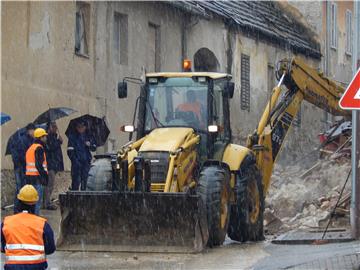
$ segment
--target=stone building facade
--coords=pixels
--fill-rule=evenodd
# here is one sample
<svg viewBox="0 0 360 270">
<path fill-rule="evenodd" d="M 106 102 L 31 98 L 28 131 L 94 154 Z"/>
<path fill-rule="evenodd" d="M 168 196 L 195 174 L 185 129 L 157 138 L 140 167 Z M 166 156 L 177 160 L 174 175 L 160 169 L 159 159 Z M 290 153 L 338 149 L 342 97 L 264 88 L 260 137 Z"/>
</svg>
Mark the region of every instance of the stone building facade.
<svg viewBox="0 0 360 270">
<path fill-rule="evenodd" d="M 1 128 L 1 157 L 2 169 L 12 169 L 12 164 L 10 156 L 4 156 L 7 139 L 15 130 L 34 120 L 36 116 L 51 107 L 64 106 L 73 108 L 78 111 L 73 117 L 88 113 L 106 118 L 111 132 L 108 143 L 98 151 L 113 151 L 126 141 L 128 135 L 119 133 L 120 126 L 131 122 L 136 98 L 139 93 L 139 86 L 129 85 L 129 96 L 127 100 L 118 100 L 116 90 L 117 83 L 126 76 L 141 78 L 146 71 L 180 71 L 182 60 L 188 58 L 192 60 L 195 70 L 206 70 L 232 73 L 236 90 L 231 106 L 234 139 L 243 143 L 246 135 L 254 130 L 270 94 L 270 90 L 276 83 L 274 73 L 276 62 L 285 57 L 300 56 L 316 67 L 321 67 L 320 48 L 299 18 L 291 18 L 291 13 L 276 3 L 266 2 L 229 2 L 229 6 L 222 6 L 216 3 L 178 2 L 2 2 L 2 71 L 1 110 L 11 115 L 13 119 Z M 313 148 L 317 133 L 322 129 L 322 120 L 313 105 L 305 104 L 302 108 L 301 125 L 293 130 L 288 139 L 292 159 L 299 155 L 298 151 Z M 248 103 L 242 105 L 242 82 L 248 80 Z M 63 135 L 70 119 L 66 118 L 57 122 Z M 249 23 L 245 19 L 247 15 L 254 19 Z M 67 170 L 70 162 L 65 157 Z M 66 157 L 66 139 L 63 148 Z M 255 14 L 246 14 L 247 9 Z M 296 43 L 295 36 L 302 42 Z"/>
<path fill-rule="evenodd" d="M 321 51 L 322 57 L 320 66 L 326 76 L 336 81 L 345 87 L 350 83 L 353 75 L 353 61 L 356 61 L 360 67 L 360 48 L 354 48 L 355 28 L 355 5 L 354 1 L 320 1 L 316 2 L 296 1 L 290 1 L 291 5 L 295 7 L 299 10 L 303 17 L 318 36 L 321 47 Z M 328 124 L 335 120 L 330 115 L 324 114 L 324 122 Z M 360 43 L 358 42 L 358 47 Z"/>
</svg>

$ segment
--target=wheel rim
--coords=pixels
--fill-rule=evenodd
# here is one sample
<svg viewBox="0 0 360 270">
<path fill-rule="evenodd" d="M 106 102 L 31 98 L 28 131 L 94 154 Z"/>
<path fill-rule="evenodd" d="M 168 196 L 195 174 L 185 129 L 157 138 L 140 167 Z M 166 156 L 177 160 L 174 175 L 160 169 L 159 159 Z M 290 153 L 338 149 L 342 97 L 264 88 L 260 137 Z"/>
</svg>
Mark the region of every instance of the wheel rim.
<svg viewBox="0 0 360 270">
<path fill-rule="evenodd" d="M 224 187 L 221 193 L 221 201 L 220 218 L 220 225 L 222 229 L 226 226 L 227 219 L 228 215 L 228 192 L 226 188 L 227 187 Z"/>
<path fill-rule="evenodd" d="M 254 224 L 255 223 L 257 222 L 260 210 L 260 199 L 258 187 L 255 181 L 251 181 L 248 186 L 249 202 L 249 216 L 250 222 Z"/>
</svg>

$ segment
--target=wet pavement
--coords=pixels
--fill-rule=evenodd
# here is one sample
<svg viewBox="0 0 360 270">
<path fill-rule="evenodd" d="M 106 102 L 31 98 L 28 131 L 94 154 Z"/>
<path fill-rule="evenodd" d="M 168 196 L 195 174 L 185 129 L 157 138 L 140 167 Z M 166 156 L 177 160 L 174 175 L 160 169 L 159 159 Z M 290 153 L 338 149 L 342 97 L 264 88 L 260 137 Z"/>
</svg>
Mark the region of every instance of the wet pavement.
<svg viewBox="0 0 360 270">
<path fill-rule="evenodd" d="M 209 248 L 199 254 L 171 254 L 149 253 L 130 253 L 108 252 L 69 252 L 57 251 L 55 254 L 48 256 L 49 269 L 57 270 L 68 269 L 174 269 L 178 270 L 187 269 L 274 269 L 360 269 L 360 241 L 319 245 L 280 245 L 272 244 L 270 240 L 258 243 L 250 243 L 242 244 L 227 239 L 223 246 L 215 248 Z M 56 234 L 59 227 L 59 211 L 43 211 L 42 214 L 47 217 Z M 2 254 L 2 263 L 4 258 Z"/>
</svg>

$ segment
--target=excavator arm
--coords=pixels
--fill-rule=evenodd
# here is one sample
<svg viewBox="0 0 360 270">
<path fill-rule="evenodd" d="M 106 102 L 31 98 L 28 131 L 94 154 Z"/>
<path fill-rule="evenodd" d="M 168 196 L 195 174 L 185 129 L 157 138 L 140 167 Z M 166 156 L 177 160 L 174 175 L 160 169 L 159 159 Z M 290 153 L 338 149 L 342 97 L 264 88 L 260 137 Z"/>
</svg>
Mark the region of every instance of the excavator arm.
<svg viewBox="0 0 360 270">
<path fill-rule="evenodd" d="M 305 100 L 318 107 L 334 115 L 338 115 L 348 117 L 350 113 L 341 109 L 338 103 L 345 89 L 329 79 L 325 77 L 318 71 L 310 67 L 298 58 L 280 60 L 276 73 L 279 81 L 277 86 L 272 90 L 272 94 L 260 120 L 257 128 L 253 134 L 248 137 L 247 146 L 255 152 L 256 156 L 257 165 L 263 175 L 264 195 L 268 192 L 273 167 L 276 160 L 283 145 L 285 138 L 288 133 L 303 100 Z M 283 84 L 287 88 L 283 94 Z"/>
</svg>

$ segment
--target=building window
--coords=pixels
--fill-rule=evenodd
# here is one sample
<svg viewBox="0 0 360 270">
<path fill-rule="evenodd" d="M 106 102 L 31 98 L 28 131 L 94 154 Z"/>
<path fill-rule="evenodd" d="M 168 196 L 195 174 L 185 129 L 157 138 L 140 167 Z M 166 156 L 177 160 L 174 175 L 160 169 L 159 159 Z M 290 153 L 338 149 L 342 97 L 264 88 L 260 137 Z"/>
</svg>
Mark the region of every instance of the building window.
<svg viewBox="0 0 360 270">
<path fill-rule="evenodd" d="M 90 4 L 83 2 L 76 2 L 76 14 L 75 37 L 75 54 L 82 56 L 88 57 L 89 53 L 89 49 L 88 47 L 89 43 L 90 21 Z"/>
<path fill-rule="evenodd" d="M 241 54 L 241 89 L 240 98 L 241 110 L 245 110 L 250 111 L 250 59 L 249 55 Z"/>
<path fill-rule="evenodd" d="M 346 10 L 346 53 L 350 55 L 352 54 L 352 37 L 353 34 L 352 29 L 352 14 L 350 10 Z"/>
<path fill-rule="evenodd" d="M 160 26 L 152 23 L 149 23 L 148 42 L 147 67 L 148 71 L 153 71 L 157 72 L 160 71 L 161 65 L 160 60 L 161 62 L 160 53 Z"/>
<path fill-rule="evenodd" d="M 337 25 L 337 4 L 333 3 L 331 5 L 331 29 L 330 36 L 331 40 L 330 44 L 331 48 L 336 49 L 337 47 L 338 38 Z"/>
<path fill-rule="evenodd" d="M 114 59 L 115 63 L 125 65 L 129 64 L 128 63 L 128 16 L 117 12 L 114 13 L 113 43 L 114 55 Z"/>
</svg>

